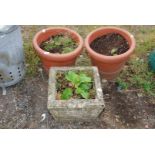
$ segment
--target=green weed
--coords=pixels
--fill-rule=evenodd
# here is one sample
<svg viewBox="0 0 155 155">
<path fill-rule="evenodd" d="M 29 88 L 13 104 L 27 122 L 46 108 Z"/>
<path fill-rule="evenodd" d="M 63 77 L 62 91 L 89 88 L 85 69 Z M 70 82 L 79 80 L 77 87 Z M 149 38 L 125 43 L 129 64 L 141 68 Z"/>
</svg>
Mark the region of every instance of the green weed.
<svg viewBox="0 0 155 155">
<path fill-rule="evenodd" d="M 24 46 L 25 55 L 26 63 L 26 75 L 30 76 L 34 76 L 36 75 L 38 70 L 38 66 L 40 62 L 40 60 L 33 48 L 32 44 L 28 43 L 25 43 Z"/>
<path fill-rule="evenodd" d="M 130 60 L 128 65 L 123 71 L 117 79 L 118 84 L 124 89 L 133 88 L 133 87 L 137 89 L 141 89 L 142 91 L 147 93 L 147 94 L 155 96 L 155 74 L 149 70 L 149 68 L 147 60 L 136 58 Z"/>
</svg>

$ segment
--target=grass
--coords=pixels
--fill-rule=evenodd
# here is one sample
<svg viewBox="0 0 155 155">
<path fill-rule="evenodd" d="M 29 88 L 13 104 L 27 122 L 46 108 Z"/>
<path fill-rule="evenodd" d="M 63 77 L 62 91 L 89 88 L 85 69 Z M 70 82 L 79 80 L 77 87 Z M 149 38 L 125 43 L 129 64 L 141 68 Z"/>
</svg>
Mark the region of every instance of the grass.
<svg viewBox="0 0 155 155">
<path fill-rule="evenodd" d="M 155 96 L 155 74 L 151 71 L 149 69 L 148 63 L 146 58 L 146 60 L 144 59 L 134 58 L 130 60 L 128 64 L 124 69 L 120 75 L 117 79 L 117 81 L 119 85 L 122 89 L 139 89 L 142 93 L 146 93 L 148 95 Z"/>
<path fill-rule="evenodd" d="M 148 56 L 153 49 L 155 49 L 155 26 L 132 26 L 132 29 L 130 26 L 128 29 L 130 32 L 134 34 L 136 41 L 136 47 L 134 55 L 131 58 L 128 62 L 127 66 L 122 71 L 117 79 L 117 81 L 119 85 L 122 89 L 128 89 L 130 90 L 137 89 L 146 95 L 155 96 L 155 73 L 151 72 L 148 65 Z M 132 30 L 132 31 L 129 30 L 133 29 Z"/>
<path fill-rule="evenodd" d="M 25 58 L 26 60 L 26 69 L 27 67 L 26 72 L 26 76 L 33 76 L 37 75 L 39 63 L 40 63 L 40 60 L 36 54 L 31 43 L 24 43 Z"/>
<path fill-rule="evenodd" d="M 124 89 L 137 89 L 147 94 L 147 95 L 151 95 L 155 96 L 155 74 L 150 71 L 148 67 L 148 62 L 147 57 L 150 52 L 154 49 L 155 49 L 155 26 L 117 26 L 127 30 L 132 33 L 135 37 L 136 41 L 136 47 L 135 51 L 133 55 L 126 66 L 120 74 L 118 78 L 117 79 L 118 84 Z M 35 33 L 41 29 L 50 26 L 23 26 L 23 30 L 24 46 L 26 59 L 27 69 L 27 74 L 25 75 L 30 76 L 32 77 L 38 74 L 38 68 L 40 65 L 40 61 L 34 50 L 32 46 L 32 39 Z M 92 26 L 65 26 L 77 31 L 84 39 L 88 33 L 97 28 L 102 26 L 96 26 L 90 25 Z M 91 65 L 90 60 L 85 52 L 83 52 L 81 56 L 78 59 L 76 65 L 83 66 L 81 65 L 88 66 L 86 65 Z"/>
</svg>

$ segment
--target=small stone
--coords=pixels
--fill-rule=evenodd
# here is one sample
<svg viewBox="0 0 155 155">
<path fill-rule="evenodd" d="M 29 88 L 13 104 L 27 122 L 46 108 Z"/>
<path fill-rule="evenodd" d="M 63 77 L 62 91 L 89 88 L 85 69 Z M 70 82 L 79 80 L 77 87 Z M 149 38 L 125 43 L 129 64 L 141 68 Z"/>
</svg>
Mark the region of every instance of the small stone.
<svg viewBox="0 0 155 155">
<path fill-rule="evenodd" d="M 82 58 L 85 56 L 81 55 L 78 57 Z"/>
<path fill-rule="evenodd" d="M 141 62 L 144 62 L 144 59 L 140 59 Z"/>
<path fill-rule="evenodd" d="M 117 48 L 113 48 L 111 51 L 112 56 L 113 55 L 116 54 L 116 53 L 118 49 Z"/>
<path fill-rule="evenodd" d="M 117 92 L 121 92 L 122 89 L 119 85 L 117 88 Z"/>
<path fill-rule="evenodd" d="M 46 125 L 41 125 L 41 129 L 46 129 L 47 128 Z"/>
<path fill-rule="evenodd" d="M 107 80 L 106 79 L 102 79 L 102 83 L 107 83 Z"/>
<path fill-rule="evenodd" d="M 44 70 L 41 68 L 39 68 L 38 71 L 41 72 Z"/>
<path fill-rule="evenodd" d="M 120 118 L 120 116 L 119 115 L 115 115 L 116 118 Z"/>
<path fill-rule="evenodd" d="M 44 121 L 46 117 L 46 113 L 44 113 L 41 115 L 41 119 L 40 122 L 43 122 Z"/>
<path fill-rule="evenodd" d="M 31 65 L 27 63 L 25 66 L 27 67 Z"/>
<path fill-rule="evenodd" d="M 120 119 L 116 118 L 116 122 L 119 122 L 119 120 Z"/>
<path fill-rule="evenodd" d="M 104 94 L 104 96 L 109 96 L 109 94 Z"/>
<path fill-rule="evenodd" d="M 102 89 L 101 88 L 97 88 L 97 91 L 102 92 Z"/>
<path fill-rule="evenodd" d="M 71 83 L 68 84 L 69 87 L 73 87 L 73 84 Z"/>
<path fill-rule="evenodd" d="M 142 93 L 138 93 L 137 96 L 139 97 L 143 97 L 143 94 Z"/>
<path fill-rule="evenodd" d="M 148 123 L 147 125 L 146 123 L 145 128 L 149 128 Z"/>
<path fill-rule="evenodd" d="M 139 61 L 140 58 L 139 59 L 137 56 L 136 61 Z"/>
</svg>

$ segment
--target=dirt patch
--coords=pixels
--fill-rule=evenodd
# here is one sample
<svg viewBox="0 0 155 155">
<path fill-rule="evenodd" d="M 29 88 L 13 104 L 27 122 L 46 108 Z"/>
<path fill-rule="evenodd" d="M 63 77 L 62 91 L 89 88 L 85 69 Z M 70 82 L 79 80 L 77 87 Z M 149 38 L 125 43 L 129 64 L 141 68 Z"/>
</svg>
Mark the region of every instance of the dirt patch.
<svg viewBox="0 0 155 155">
<path fill-rule="evenodd" d="M 145 96 L 138 97 L 137 92 L 133 91 L 123 91 L 121 92 L 117 90 L 117 85 L 113 82 L 103 82 L 103 90 L 105 101 L 106 108 L 105 109 L 100 116 L 100 118 L 95 121 L 89 122 L 66 122 L 64 123 L 55 121 L 52 116 L 47 109 L 47 98 L 48 78 L 46 74 L 44 74 L 44 79 L 39 74 L 34 78 L 30 78 L 26 77 L 22 82 L 14 86 L 7 88 L 7 95 L 5 96 L 2 95 L 2 91 L 0 89 L 0 128 L 74 128 L 91 128 L 89 129 L 96 128 L 155 128 L 155 102 L 154 104 L 155 99 Z"/>
<path fill-rule="evenodd" d="M 118 90 L 117 84 L 113 82 L 108 82 L 106 85 L 106 87 L 104 86 L 103 90 L 105 98 L 106 104 L 106 109 L 104 115 L 112 115 L 109 117 L 113 118 L 113 124 L 118 125 L 117 128 L 155 128 L 155 104 L 154 99 L 147 96 L 140 96 L 139 98 L 139 92 L 134 90 L 122 91 Z"/>
<path fill-rule="evenodd" d="M 127 51 L 129 48 L 128 42 L 126 41 L 124 37 L 116 33 L 110 33 L 106 35 L 104 35 L 95 39 L 90 45 L 91 48 L 98 53 L 109 56 L 118 55 L 123 53 Z"/>
</svg>

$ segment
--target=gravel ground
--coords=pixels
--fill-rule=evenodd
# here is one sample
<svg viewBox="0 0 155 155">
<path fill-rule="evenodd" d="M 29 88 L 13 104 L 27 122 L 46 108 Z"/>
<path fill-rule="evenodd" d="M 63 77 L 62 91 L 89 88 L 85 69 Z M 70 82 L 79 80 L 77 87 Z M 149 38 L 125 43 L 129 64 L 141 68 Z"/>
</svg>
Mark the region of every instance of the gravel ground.
<svg viewBox="0 0 155 155">
<path fill-rule="evenodd" d="M 26 78 L 16 85 L 11 87 L 7 88 L 7 95 L 5 96 L 2 95 L 2 91 L 0 91 L 0 128 L 59 128 L 57 129 L 66 128 L 71 128 L 75 129 L 80 128 L 89 128 L 87 129 L 96 128 L 155 128 L 155 102 L 154 98 L 147 97 L 142 95 L 136 91 L 132 90 L 128 91 L 117 91 L 117 85 L 113 82 L 106 82 L 104 79 L 102 83 L 105 101 L 106 108 L 105 109 L 100 116 L 98 120 L 91 122 L 66 122 L 64 123 L 60 122 L 56 122 L 49 113 L 47 109 L 47 97 L 48 77 L 44 73 L 44 79 L 39 75 L 34 78 Z"/>
</svg>

